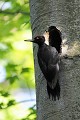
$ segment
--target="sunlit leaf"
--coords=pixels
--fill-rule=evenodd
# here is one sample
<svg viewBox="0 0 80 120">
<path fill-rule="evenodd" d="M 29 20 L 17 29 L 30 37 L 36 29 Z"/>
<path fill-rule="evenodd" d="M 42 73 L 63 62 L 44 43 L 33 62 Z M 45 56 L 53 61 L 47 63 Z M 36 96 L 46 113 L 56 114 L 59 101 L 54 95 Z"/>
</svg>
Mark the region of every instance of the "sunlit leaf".
<svg viewBox="0 0 80 120">
<path fill-rule="evenodd" d="M 15 105 L 16 101 L 15 100 L 11 100 L 7 103 L 7 107 L 9 107 L 13 105 Z"/>
<path fill-rule="evenodd" d="M 0 105 L 0 109 L 3 109 L 4 103 L 1 102 Z"/>
<path fill-rule="evenodd" d="M 22 69 L 21 73 L 30 72 L 31 68 L 22 68 Z"/>
<path fill-rule="evenodd" d="M 8 79 L 11 85 L 12 84 L 17 80 L 19 80 L 19 79 L 17 75 L 15 75 L 11 77 L 7 77 L 7 81 Z"/>
<path fill-rule="evenodd" d="M 0 90 L 0 95 L 5 97 L 9 97 L 7 96 L 11 95 L 7 92 L 2 90 L 1 92 Z"/>
</svg>

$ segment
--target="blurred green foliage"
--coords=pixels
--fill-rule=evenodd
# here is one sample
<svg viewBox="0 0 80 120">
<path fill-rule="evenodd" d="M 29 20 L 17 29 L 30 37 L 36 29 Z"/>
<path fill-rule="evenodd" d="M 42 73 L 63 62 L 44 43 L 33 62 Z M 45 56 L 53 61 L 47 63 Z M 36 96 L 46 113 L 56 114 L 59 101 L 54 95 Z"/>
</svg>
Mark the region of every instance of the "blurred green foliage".
<svg viewBox="0 0 80 120">
<path fill-rule="evenodd" d="M 29 107 L 29 111 L 28 109 L 29 113 L 25 118 L 21 119 L 22 120 L 36 120 L 36 111 L 34 107 L 35 107 L 35 105 L 33 106 L 30 108 Z"/>
<path fill-rule="evenodd" d="M 32 38 L 30 24 L 30 16 L 29 1 L 27 0 L 1 0 L 0 3 L 0 66 L 2 66 L 4 67 L 6 71 L 6 75 L 4 81 L 0 83 L 0 109 L 4 110 L 4 114 L 3 112 L 0 112 L 0 117 L 1 117 L 3 113 L 4 118 L 0 118 L 0 119 L 5 120 L 18 120 L 18 118 L 15 118 L 12 113 L 12 115 L 11 116 L 9 108 L 8 110 L 6 109 L 14 105 L 15 110 L 16 108 L 17 110 L 16 106 L 15 108 L 16 102 L 12 96 L 11 98 L 11 91 L 15 90 L 13 89 L 24 88 L 29 88 L 33 89 L 35 88 L 34 75 L 33 55 L 32 49 L 32 45 L 33 44 L 24 42 L 25 39 L 30 39 Z M 36 111 L 33 107 L 28 110 L 28 112 L 27 117 L 22 118 L 21 120 L 35 120 L 36 118 Z"/>
</svg>

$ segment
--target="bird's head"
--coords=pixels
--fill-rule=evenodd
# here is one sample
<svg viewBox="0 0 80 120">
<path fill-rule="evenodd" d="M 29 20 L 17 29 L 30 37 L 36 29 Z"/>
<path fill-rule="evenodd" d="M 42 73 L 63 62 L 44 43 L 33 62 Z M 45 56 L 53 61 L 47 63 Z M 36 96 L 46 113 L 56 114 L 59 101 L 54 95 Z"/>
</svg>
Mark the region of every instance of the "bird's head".
<svg viewBox="0 0 80 120">
<path fill-rule="evenodd" d="M 55 35 L 53 36 L 57 35 L 55 36 L 61 36 L 61 34 L 60 30 L 59 30 L 54 26 L 50 26 L 48 29 L 49 35 Z"/>
<path fill-rule="evenodd" d="M 38 43 L 36 44 L 40 45 L 44 44 L 45 40 L 45 37 L 43 36 L 36 36 L 34 39 L 34 43 Z"/>
<path fill-rule="evenodd" d="M 25 40 L 23 41 L 32 42 L 38 44 L 39 46 L 44 44 L 45 40 L 45 37 L 43 36 L 37 36 L 33 39 L 35 40 Z"/>
<path fill-rule="evenodd" d="M 55 26 L 51 26 L 48 28 L 48 32 L 51 32 L 57 29 Z"/>
</svg>

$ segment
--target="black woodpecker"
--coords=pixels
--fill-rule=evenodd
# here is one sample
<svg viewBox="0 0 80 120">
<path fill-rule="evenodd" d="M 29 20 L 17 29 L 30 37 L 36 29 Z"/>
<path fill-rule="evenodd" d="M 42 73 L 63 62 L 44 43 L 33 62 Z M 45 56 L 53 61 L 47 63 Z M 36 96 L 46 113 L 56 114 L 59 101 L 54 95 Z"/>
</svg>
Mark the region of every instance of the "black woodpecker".
<svg viewBox="0 0 80 120">
<path fill-rule="evenodd" d="M 48 28 L 49 40 L 49 45 L 53 46 L 54 47 L 55 47 L 59 54 L 60 52 L 61 54 L 61 50 L 62 40 L 60 29 L 59 31 L 55 26 L 51 26 Z"/>
<path fill-rule="evenodd" d="M 59 79 L 59 59 L 60 59 L 57 51 L 55 47 L 50 46 L 46 44 L 45 43 L 45 37 L 43 36 L 38 36 L 33 39 L 35 40 L 30 41 L 32 40 L 26 40 L 24 41 L 28 41 L 32 42 L 37 43 L 39 47 L 38 50 L 37 57 L 38 55 L 38 62 L 41 70 L 44 75 L 45 79 L 46 77 L 47 85 L 47 90 L 49 97 L 49 99 L 51 95 L 53 100 L 53 97 L 55 101 L 57 97 L 59 100 L 60 96 L 60 92 Z"/>
</svg>

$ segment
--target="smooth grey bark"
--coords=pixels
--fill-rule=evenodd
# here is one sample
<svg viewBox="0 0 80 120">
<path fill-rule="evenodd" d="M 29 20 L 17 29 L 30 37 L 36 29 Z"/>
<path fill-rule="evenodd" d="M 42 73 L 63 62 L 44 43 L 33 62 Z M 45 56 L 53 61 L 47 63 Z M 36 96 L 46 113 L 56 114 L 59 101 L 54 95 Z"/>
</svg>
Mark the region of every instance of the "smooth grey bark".
<svg viewBox="0 0 80 120">
<path fill-rule="evenodd" d="M 30 9 L 31 21 L 32 31 L 33 37 L 38 35 L 42 35 L 47 27 L 52 25 L 56 26 L 61 30 L 62 34 L 63 42 L 65 42 L 63 45 L 63 51 L 62 55 L 67 54 L 67 57 L 62 57 L 61 61 L 60 76 L 61 96 L 59 101 L 52 101 L 52 99 L 49 99 L 48 96 L 46 88 L 46 81 L 39 67 L 37 59 L 37 45 L 34 45 L 34 52 L 35 68 L 36 88 L 36 94 L 37 114 L 37 120 L 80 120 L 80 0 L 30 0 Z"/>
</svg>

